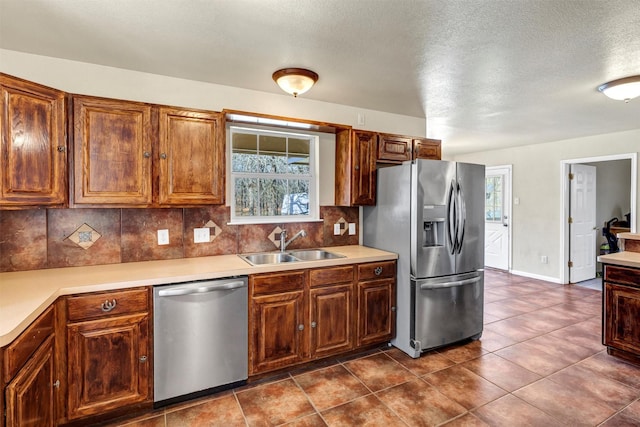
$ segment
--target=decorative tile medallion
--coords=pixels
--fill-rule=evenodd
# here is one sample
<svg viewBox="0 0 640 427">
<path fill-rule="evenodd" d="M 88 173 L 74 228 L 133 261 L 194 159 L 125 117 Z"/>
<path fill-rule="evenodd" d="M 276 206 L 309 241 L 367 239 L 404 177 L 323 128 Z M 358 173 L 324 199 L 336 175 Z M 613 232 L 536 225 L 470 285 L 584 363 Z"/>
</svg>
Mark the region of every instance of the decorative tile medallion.
<svg viewBox="0 0 640 427">
<path fill-rule="evenodd" d="M 280 227 L 277 227 L 269 234 L 268 239 L 277 247 L 275 248 L 280 248 L 280 238 L 282 230 Z"/>
<path fill-rule="evenodd" d="M 210 229 L 210 235 L 209 242 L 214 242 L 215 238 L 219 236 L 222 230 L 221 229 L 216 223 L 211 220 L 210 220 L 203 226 Z"/>
<path fill-rule="evenodd" d="M 347 221 L 342 217 L 340 217 L 338 221 L 335 223 L 339 224 L 340 230 L 340 235 L 345 235 L 343 234 L 347 231 L 348 225 Z"/>
<path fill-rule="evenodd" d="M 96 241 L 102 237 L 98 232 L 88 225 L 84 223 L 69 236 L 68 235 L 67 239 L 73 242 L 77 245 L 86 250 L 92 246 Z"/>
</svg>

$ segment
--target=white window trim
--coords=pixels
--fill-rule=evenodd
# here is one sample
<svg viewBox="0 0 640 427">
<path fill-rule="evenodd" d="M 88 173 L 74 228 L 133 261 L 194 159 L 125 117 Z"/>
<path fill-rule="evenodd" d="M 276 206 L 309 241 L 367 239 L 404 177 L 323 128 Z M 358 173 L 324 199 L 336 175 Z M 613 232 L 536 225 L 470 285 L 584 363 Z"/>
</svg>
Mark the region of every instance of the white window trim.
<svg viewBox="0 0 640 427">
<path fill-rule="evenodd" d="M 227 156 L 228 184 L 229 192 L 228 197 L 231 214 L 229 225 L 264 224 L 274 224 L 305 222 L 321 222 L 319 204 L 319 166 L 318 162 L 319 156 L 319 137 L 312 133 L 296 132 L 279 129 L 272 129 L 262 126 L 256 126 L 243 124 L 242 126 L 232 125 L 227 126 Z M 232 143 L 231 138 L 232 130 L 239 130 L 247 133 L 283 135 L 289 137 L 302 137 L 310 139 L 309 164 L 310 168 L 309 201 L 309 215 L 296 215 L 239 217 L 235 217 L 235 178 L 240 176 L 257 175 L 253 173 L 248 174 L 233 172 L 231 165 L 232 151 Z M 258 175 L 266 178 L 283 178 L 283 174 L 265 174 Z"/>
</svg>

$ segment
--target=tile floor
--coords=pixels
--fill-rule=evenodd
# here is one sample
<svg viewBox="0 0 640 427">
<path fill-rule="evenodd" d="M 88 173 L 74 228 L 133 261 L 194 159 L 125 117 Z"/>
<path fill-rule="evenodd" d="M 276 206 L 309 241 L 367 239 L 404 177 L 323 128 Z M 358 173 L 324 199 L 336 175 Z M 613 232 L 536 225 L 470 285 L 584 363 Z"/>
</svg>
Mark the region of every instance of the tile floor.
<svg viewBox="0 0 640 427">
<path fill-rule="evenodd" d="M 332 361 L 312 370 L 296 371 L 269 380 L 187 403 L 165 408 L 117 425 L 136 426 L 366 426 L 599 426 L 640 426 L 640 368 L 607 355 L 601 343 L 601 291 L 572 285 L 564 286 L 487 270 L 485 297 L 485 328 L 481 340 L 434 351 L 414 360 L 396 349 L 385 347 L 354 358 Z"/>
</svg>

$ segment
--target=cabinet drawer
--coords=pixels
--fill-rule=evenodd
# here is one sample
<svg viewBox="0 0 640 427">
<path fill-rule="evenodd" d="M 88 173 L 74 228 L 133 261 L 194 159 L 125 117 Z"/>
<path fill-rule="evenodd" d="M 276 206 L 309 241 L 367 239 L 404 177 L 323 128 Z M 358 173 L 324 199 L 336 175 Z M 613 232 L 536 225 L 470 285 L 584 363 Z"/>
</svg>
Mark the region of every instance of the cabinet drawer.
<svg viewBox="0 0 640 427">
<path fill-rule="evenodd" d="M 251 295 L 260 295 L 284 292 L 300 290 L 304 290 L 305 278 L 305 271 L 300 272 L 288 272 L 250 276 L 250 281 Z"/>
<path fill-rule="evenodd" d="M 67 311 L 68 321 L 77 321 L 97 318 L 101 317 L 145 312 L 149 310 L 149 291 L 145 288 L 138 288 L 128 290 L 109 292 L 94 293 L 68 297 L 67 300 Z"/>
<path fill-rule="evenodd" d="M 629 285 L 640 288 L 640 270 L 629 268 L 621 267 L 617 266 L 605 265 L 605 280 L 607 281 Z"/>
<path fill-rule="evenodd" d="M 344 266 L 340 267 L 333 267 L 310 270 L 310 286 L 312 287 L 332 284 L 349 283 L 353 281 L 354 277 L 354 270 L 353 266 Z"/>
<path fill-rule="evenodd" d="M 28 359 L 49 336 L 53 334 L 54 330 L 54 306 L 52 305 L 42 314 L 22 333 L 9 345 L 5 348 L 3 374 L 5 383 L 8 383 L 16 374 L 21 367 L 25 364 Z"/>
<path fill-rule="evenodd" d="M 370 263 L 358 265 L 358 281 L 377 279 L 388 278 L 394 278 L 396 274 L 396 266 L 395 261 L 388 261 L 384 262 L 380 262 Z"/>
</svg>

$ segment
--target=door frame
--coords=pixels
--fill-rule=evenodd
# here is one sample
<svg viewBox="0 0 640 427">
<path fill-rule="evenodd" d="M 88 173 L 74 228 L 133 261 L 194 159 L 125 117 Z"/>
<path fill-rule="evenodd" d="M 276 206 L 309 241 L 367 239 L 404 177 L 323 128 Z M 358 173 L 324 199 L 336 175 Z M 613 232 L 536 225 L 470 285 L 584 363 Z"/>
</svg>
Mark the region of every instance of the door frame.
<svg viewBox="0 0 640 427">
<path fill-rule="evenodd" d="M 514 212 L 512 200 L 513 185 L 512 174 L 513 166 L 510 164 L 504 165 L 489 166 L 485 167 L 485 179 L 489 171 L 493 170 L 506 169 L 507 173 L 508 187 L 504 193 L 504 203 L 509 209 L 509 225 L 507 228 L 508 235 L 507 240 L 509 246 L 508 249 L 507 271 L 512 272 L 512 260 L 513 244 L 512 240 L 513 232 L 512 233 L 514 221 L 513 222 Z"/>
<path fill-rule="evenodd" d="M 637 198 L 637 161 L 638 153 L 621 154 L 564 160 L 560 161 L 560 186 L 561 190 L 560 217 L 560 225 L 561 229 L 560 238 L 560 283 L 565 284 L 569 284 L 569 271 L 568 262 L 570 258 L 569 247 L 569 234 L 568 219 L 570 211 L 569 206 L 570 197 L 568 176 L 570 172 L 570 164 L 602 162 L 627 159 L 631 160 L 630 207 L 632 222 L 630 226 L 632 233 L 636 233 L 636 228 L 637 218 L 636 214 Z"/>
</svg>

